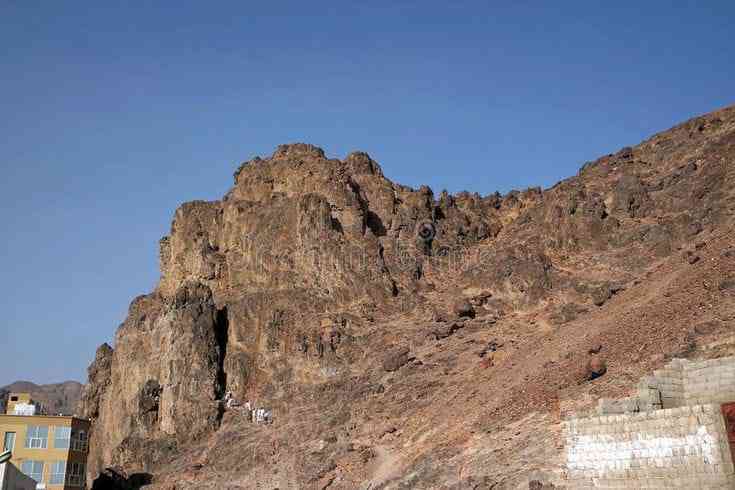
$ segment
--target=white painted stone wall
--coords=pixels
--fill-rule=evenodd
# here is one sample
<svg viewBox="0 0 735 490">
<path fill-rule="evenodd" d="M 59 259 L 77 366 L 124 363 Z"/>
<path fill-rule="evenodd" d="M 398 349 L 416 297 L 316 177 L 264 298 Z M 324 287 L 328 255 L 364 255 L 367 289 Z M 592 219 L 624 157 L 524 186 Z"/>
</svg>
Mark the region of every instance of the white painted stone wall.
<svg viewBox="0 0 735 490">
<path fill-rule="evenodd" d="M 597 417 L 571 418 L 563 423 L 566 445 L 568 489 L 626 488 L 735 489 L 735 472 L 724 420 L 721 410 L 721 403 L 735 402 L 735 357 L 697 362 L 676 359 L 652 375 L 641 379 L 636 396 L 615 400 L 600 399 Z"/>
<path fill-rule="evenodd" d="M 707 404 L 637 413 L 572 419 L 564 422 L 569 489 L 597 488 L 630 488 L 735 489 L 735 475 L 723 417 L 718 404 Z"/>
</svg>

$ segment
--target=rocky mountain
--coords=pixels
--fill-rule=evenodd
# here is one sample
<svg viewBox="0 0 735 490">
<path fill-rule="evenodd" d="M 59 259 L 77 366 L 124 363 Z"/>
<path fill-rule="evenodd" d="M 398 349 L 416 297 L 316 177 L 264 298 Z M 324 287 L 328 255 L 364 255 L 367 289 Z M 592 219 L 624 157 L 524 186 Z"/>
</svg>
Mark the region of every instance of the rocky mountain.
<svg viewBox="0 0 735 490">
<path fill-rule="evenodd" d="M 78 406 L 82 390 L 82 384 L 75 381 L 68 381 L 60 383 L 42 385 L 38 385 L 27 381 L 18 381 L 5 386 L 0 387 L 0 413 L 5 413 L 5 409 L 9 393 L 16 392 L 31 393 L 32 399 L 42 404 L 48 413 L 70 415 L 74 414 Z"/>
<path fill-rule="evenodd" d="M 598 397 L 624 395 L 634 380 L 674 356 L 708 356 L 730 347 L 735 318 L 735 106 L 685 122 L 643 142 L 585 164 L 577 174 L 546 190 L 535 188 L 493 195 L 435 193 L 427 187 L 414 189 L 391 182 L 367 153 L 352 153 L 342 160 L 327 157 L 321 149 L 307 144 L 282 145 L 269 158 L 255 158 L 236 169 L 233 188 L 219 201 L 186 203 L 176 211 L 169 235 L 160 240 L 160 281 L 155 291 L 134 299 L 112 346 L 99 347 L 79 408 L 94 421 L 88 477 L 124 487 L 148 483 L 160 489 L 311 488 L 349 489 L 454 488 L 550 488 L 561 481 L 560 411 L 590 407 Z M 242 405 L 271 410 L 273 423 L 254 423 Z"/>
</svg>

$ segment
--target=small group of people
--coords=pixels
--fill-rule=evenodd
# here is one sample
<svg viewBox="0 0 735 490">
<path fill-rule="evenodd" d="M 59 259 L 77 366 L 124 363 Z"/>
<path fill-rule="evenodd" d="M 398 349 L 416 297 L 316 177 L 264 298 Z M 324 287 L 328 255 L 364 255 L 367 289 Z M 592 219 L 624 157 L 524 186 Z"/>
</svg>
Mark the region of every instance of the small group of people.
<svg viewBox="0 0 735 490">
<path fill-rule="evenodd" d="M 250 421 L 256 423 L 270 424 L 273 423 L 273 417 L 272 410 L 261 408 L 254 408 L 248 400 L 242 406 L 239 401 L 234 398 L 231 391 L 227 391 L 223 400 L 226 409 L 230 409 L 241 410 L 247 413 Z"/>
<path fill-rule="evenodd" d="M 258 423 L 269 424 L 273 423 L 272 410 L 261 408 L 256 409 L 251 409 L 251 422 Z"/>
</svg>

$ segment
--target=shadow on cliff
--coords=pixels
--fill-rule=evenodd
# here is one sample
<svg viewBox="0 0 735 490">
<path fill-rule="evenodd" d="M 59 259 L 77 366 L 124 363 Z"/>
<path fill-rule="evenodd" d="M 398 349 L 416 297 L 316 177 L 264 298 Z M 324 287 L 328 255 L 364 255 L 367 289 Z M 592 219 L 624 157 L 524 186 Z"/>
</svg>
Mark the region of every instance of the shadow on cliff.
<svg viewBox="0 0 735 490">
<path fill-rule="evenodd" d="M 93 490 L 137 490 L 144 486 L 153 483 L 153 475 L 148 473 L 135 473 L 128 476 L 122 470 L 115 468 L 105 468 L 94 481 L 91 488 Z"/>
</svg>

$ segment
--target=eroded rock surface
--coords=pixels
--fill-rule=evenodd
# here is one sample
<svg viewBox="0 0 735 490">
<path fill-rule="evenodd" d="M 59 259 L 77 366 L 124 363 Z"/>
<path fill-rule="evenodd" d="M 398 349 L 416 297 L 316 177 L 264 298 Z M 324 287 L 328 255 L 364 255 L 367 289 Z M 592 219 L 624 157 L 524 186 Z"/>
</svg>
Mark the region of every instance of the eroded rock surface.
<svg viewBox="0 0 735 490">
<path fill-rule="evenodd" d="M 735 180 L 735 109 L 729 108 L 682 124 L 642 143 L 586 164 L 578 174 L 544 191 L 538 188 L 488 195 L 435 193 L 427 187 L 412 189 L 389 181 L 368 154 L 356 151 L 340 161 L 309 144 L 280 145 L 269 158 L 254 158 L 237 168 L 233 187 L 220 201 L 184 203 L 175 213 L 170 233 L 160 241 L 160 282 L 153 292 L 134 299 L 112 347 L 102 345 L 91 368 L 80 408 L 94 420 L 89 469 L 90 482 L 108 468 L 120 468 L 118 473 L 151 475 L 156 488 L 514 488 L 519 484 L 548 489 L 559 480 L 557 415 L 560 397 L 605 386 L 614 392 L 617 380 L 650 369 L 650 356 L 690 349 L 686 329 L 711 317 L 732 325 L 731 261 Z M 238 410 L 225 408 L 227 392 L 233 399 L 273 410 L 274 424 L 253 424 Z M 590 376 L 589 348 L 593 344 L 605 345 L 603 377 Z M 702 260 L 693 265 L 681 260 L 681 252 L 695 237 L 708 245 L 696 251 Z"/>
</svg>

